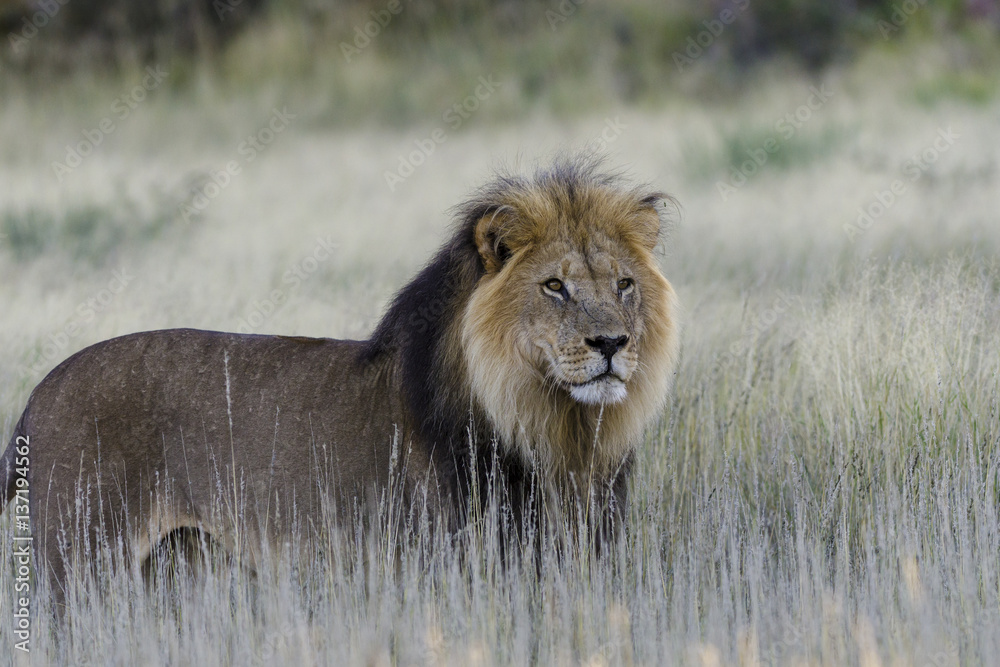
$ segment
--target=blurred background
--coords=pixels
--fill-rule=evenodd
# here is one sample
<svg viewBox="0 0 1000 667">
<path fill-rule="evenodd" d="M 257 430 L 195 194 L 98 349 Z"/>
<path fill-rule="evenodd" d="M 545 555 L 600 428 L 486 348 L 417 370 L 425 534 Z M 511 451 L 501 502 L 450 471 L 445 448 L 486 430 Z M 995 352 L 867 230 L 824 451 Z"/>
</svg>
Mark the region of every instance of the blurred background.
<svg viewBox="0 0 1000 667">
<path fill-rule="evenodd" d="M 341 587 L 328 607 L 275 605 L 269 620 L 228 624 L 229 589 L 184 611 L 190 627 L 174 640 L 155 609 L 135 612 L 131 592 L 73 613 L 62 645 L 41 626 L 41 663 L 174 662 L 239 665 L 272 653 L 289 617 L 315 618 L 315 635 L 286 647 L 279 662 L 337 664 L 365 655 L 428 655 L 427 638 L 442 637 L 463 665 L 484 654 L 498 663 L 602 664 L 608 646 L 626 647 L 613 662 L 645 664 L 989 664 L 1000 651 L 997 412 L 1000 406 L 1000 3 L 996 0 L 552 0 L 521 2 L 506 0 L 0 0 L 0 435 L 10 433 L 32 388 L 59 362 L 89 344 L 128 332 L 175 327 L 349 338 L 367 337 L 390 297 L 424 264 L 448 234 L 452 208 L 502 165 L 529 173 L 558 154 L 591 151 L 606 155 L 608 167 L 674 195 L 680 204 L 661 249 L 662 266 L 683 303 L 683 351 L 671 403 L 637 457 L 633 514 L 635 558 L 623 559 L 623 580 L 636 584 L 619 605 L 617 572 L 472 584 L 449 565 L 456 578 L 396 591 L 391 571 L 380 603 Z M 2 569 L 0 588 L 13 590 L 13 568 Z M 482 602 L 483 589 L 510 595 Z"/>
</svg>

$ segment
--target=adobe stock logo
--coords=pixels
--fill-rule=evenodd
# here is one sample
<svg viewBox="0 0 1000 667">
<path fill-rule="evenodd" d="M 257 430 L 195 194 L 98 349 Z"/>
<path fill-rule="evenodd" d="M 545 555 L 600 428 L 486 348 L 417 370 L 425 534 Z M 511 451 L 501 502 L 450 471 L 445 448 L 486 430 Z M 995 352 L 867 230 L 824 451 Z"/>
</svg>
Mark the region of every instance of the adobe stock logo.
<svg viewBox="0 0 1000 667">
<path fill-rule="evenodd" d="M 877 221 L 909 191 L 907 182 L 898 177 L 890 183 L 887 189 L 875 191 L 868 204 L 858 209 L 855 222 L 844 224 L 843 229 L 849 240 L 853 243 L 862 235 L 874 226 Z M 961 136 L 950 127 L 946 129 L 939 127 L 936 138 L 926 148 L 910 157 L 902 166 L 902 175 L 912 183 L 919 181 L 926 172 L 940 159 L 941 155 L 949 150 Z"/>
<path fill-rule="evenodd" d="M 577 11 L 579 6 L 588 0 L 560 0 L 555 10 L 550 9 L 545 12 L 545 16 L 551 31 L 556 31 L 558 27 Z"/>
<path fill-rule="evenodd" d="M 109 310 L 120 294 L 124 292 L 135 278 L 124 265 L 120 270 L 112 271 L 110 279 L 103 288 L 77 304 L 72 316 L 57 330 L 50 333 L 42 343 L 33 360 L 19 367 L 18 372 L 22 378 L 37 377 L 51 369 L 53 363 L 64 354 L 72 341 L 82 334 L 87 326 L 95 322 L 101 314 Z"/>
<path fill-rule="evenodd" d="M 22 18 L 22 27 L 20 31 L 9 33 L 9 42 L 14 53 L 19 55 L 30 41 L 56 17 L 63 5 L 67 4 L 70 0 L 39 0 L 26 6 L 37 7 L 38 11 L 33 12 L 30 18 L 26 16 Z"/>
<path fill-rule="evenodd" d="M 373 42 L 390 23 L 394 17 L 402 12 L 403 8 L 401 0 L 389 0 L 383 9 L 369 11 L 371 18 L 362 26 L 355 26 L 354 33 L 353 45 L 344 41 L 340 42 L 340 48 L 345 60 L 349 63 Z"/>
<path fill-rule="evenodd" d="M 683 72 L 705 53 L 725 31 L 726 27 L 733 23 L 739 15 L 746 11 L 750 4 L 750 0 L 734 0 L 731 7 L 723 8 L 716 17 L 702 21 L 702 25 L 705 29 L 694 35 L 688 35 L 684 52 L 674 51 L 672 55 L 673 60 L 679 72 Z"/>
<path fill-rule="evenodd" d="M 273 108 L 269 120 L 254 133 L 249 135 L 236 148 L 236 152 L 243 160 L 232 159 L 226 162 L 223 168 L 211 170 L 203 183 L 193 192 L 191 197 L 180 205 L 179 211 L 186 224 L 198 218 L 208 207 L 243 171 L 243 165 L 251 163 L 275 141 L 279 135 L 287 129 L 298 116 L 289 112 L 286 106 L 280 110 Z"/>
<path fill-rule="evenodd" d="M 909 21 L 910 17 L 927 4 L 927 0 L 904 0 L 903 2 L 892 5 L 892 10 L 888 21 L 881 19 L 876 23 L 883 40 L 887 40 L 900 30 Z"/>
<path fill-rule="evenodd" d="M 254 332 L 265 323 L 289 300 L 291 296 L 302 284 L 316 275 L 322 265 L 335 256 L 338 245 L 331 236 L 316 238 L 316 243 L 309 253 L 289 266 L 282 276 L 281 286 L 276 287 L 263 296 L 251 300 L 249 309 L 238 323 L 237 331 L 244 334 Z"/>
<path fill-rule="evenodd" d="M 775 133 L 768 137 L 757 147 L 744 147 L 744 154 L 748 157 L 740 163 L 730 165 L 729 179 L 716 181 L 716 188 L 723 202 L 748 183 L 750 179 L 764 168 L 772 156 L 780 152 L 829 100 L 835 93 L 824 83 L 818 87 L 810 86 L 808 95 L 804 103 L 777 120 L 773 125 Z"/>
<path fill-rule="evenodd" d="M 395 170 L 385 170 L 382 175 L 391 193 L 393 192 L 435 153 L 439 145 L 445 143 L 449 137 L 449 131 L 456 131 L 480 109 L 482 105 L 504 85 L 493 73 L 478 78 L 477 85 L 472 92 L 461 100 L 453 104 L 442 113 L 442 120 L 449 128 L 438 127 L 431 131 L 425 138 L 413 140 L 414 149 L 408 153 L 398 155 L 398 164 Z"/>
<path fill-rule="evenodd" d="M 613 118 L 606 118 L 600 133 L 590 142 L 587 144 L 588 148 L 592 147 L 595 152 L 602 155 L 608 148 L 612 144 L 617 141 L 628 128 L 628 124 L 622 121 L 620 115 Z"/>
<path fill-rule="evenodd" d="M 71 145 L 66 145 L 66 154 L 63 162 L 53 161 L 51 166 L 59 184 L 104 142 L 105 138 L 114 133 L 120 126 L 116 122 L 120 123 L 126 120 L 168 76 L 169 72 L 158 67 L 149 66 L 145 69 L 146 75 L 139 84 L 113 100 L 109 108 L 113 115 L 102 118 L 95 127 L 82 130 L 83 140 Z"/>
</svg>

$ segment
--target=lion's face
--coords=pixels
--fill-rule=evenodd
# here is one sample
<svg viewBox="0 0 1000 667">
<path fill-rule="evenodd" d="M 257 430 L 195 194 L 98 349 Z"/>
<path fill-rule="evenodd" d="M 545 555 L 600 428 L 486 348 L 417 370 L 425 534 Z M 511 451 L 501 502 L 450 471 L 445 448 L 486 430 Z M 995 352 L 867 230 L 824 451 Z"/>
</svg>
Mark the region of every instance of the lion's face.
<svg viewBox="0 0 1000 667">
<path fill-rule="evenodd" d="M 504 189 L 497 205 L 483 214 L 475 228 L 475 240 L 485 271 L 469 299 L 461 326 L 463 355 L 471 392 L 505 439 L 514 443 L 527 459 L 540 454 L 551 463 L 578 470 L 588 464 L 581 457 L 594 456 L 612 466 L 641 437 L 642 429 L 662 411 L 677 356 L 674 291 L 659 270 L 653 251 L 660 233 L 659 198 L 600 184 L 568 189 L 552 183 Z M 597 451 L 592 455 L 595 427 L 601 430 Z"/>
<path fill-rule="evenodd" d="M 612 240 L 606 238 L 593 241 L 590 248 L 577 248 L 564 241 L 557 241 L 538 250 L 533 257 L 525 258 L 521 270 L 511 282 L 522 297 L 518 344 L 540 373 L 575 400 L 587 404 L 618 403 L 627 397 L 629 384 L 639 364 L 639 340 L 643 332 L 642 291 L 636 259 Z"/>
</svg>

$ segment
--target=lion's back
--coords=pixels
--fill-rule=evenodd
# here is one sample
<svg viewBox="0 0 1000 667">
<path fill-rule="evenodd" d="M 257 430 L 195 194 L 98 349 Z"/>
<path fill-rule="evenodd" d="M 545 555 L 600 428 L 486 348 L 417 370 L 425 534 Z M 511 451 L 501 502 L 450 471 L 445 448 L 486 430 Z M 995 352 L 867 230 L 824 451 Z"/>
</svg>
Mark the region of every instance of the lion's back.
<svg viewBox="0 0 1000 667">
<path fill-rule="evenodd" d="M 189 504 L 205 504 L 220 495 L 220 480 L 232 480 L 233 465 L 240 473 L 241 492 L 263 499 L 276 493 L 306 510 L 319 501 L 317 489 L 338 486 L 346 491 L 352 484 L 378 484 L 388 471 L 394 424 L 400 417 L 390 404 L 390 375 L 359 359 L 363 344 L 355 341 L 238 334 L 184 329 L 132 334 L 102 342 L 78 352 L 54 369 L 31 394 L 22 427 L 32 444 L 31 488 L 53 489 L 57 506 L 64 506 L 76 493 L 77 485 L 103 486 L 110 511 L 146 506 L 153 487 L 169 480 L 177 497 Z M 371 443 L 369 447 L 356 446 L 362 439 Z"/>
</svg>

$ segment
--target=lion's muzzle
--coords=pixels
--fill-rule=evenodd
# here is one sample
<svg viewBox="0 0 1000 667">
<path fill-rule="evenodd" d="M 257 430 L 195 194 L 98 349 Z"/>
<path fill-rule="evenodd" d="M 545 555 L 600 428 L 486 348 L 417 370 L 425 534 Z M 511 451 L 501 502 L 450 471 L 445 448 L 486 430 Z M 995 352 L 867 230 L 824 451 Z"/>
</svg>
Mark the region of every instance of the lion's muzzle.
<svg viewBox="0 0 1000 667">
<path fill-rule="evenodd" d="M 587 336 L 558 355 L 555 373 L 576 401 L 589 404 L 616 403 L 624 400 L 627 394 L 626 383 L 636 368 L 637 358 L 634 345 L 629 345 L 631 338 L 625 334 Z"/>
</svg>

